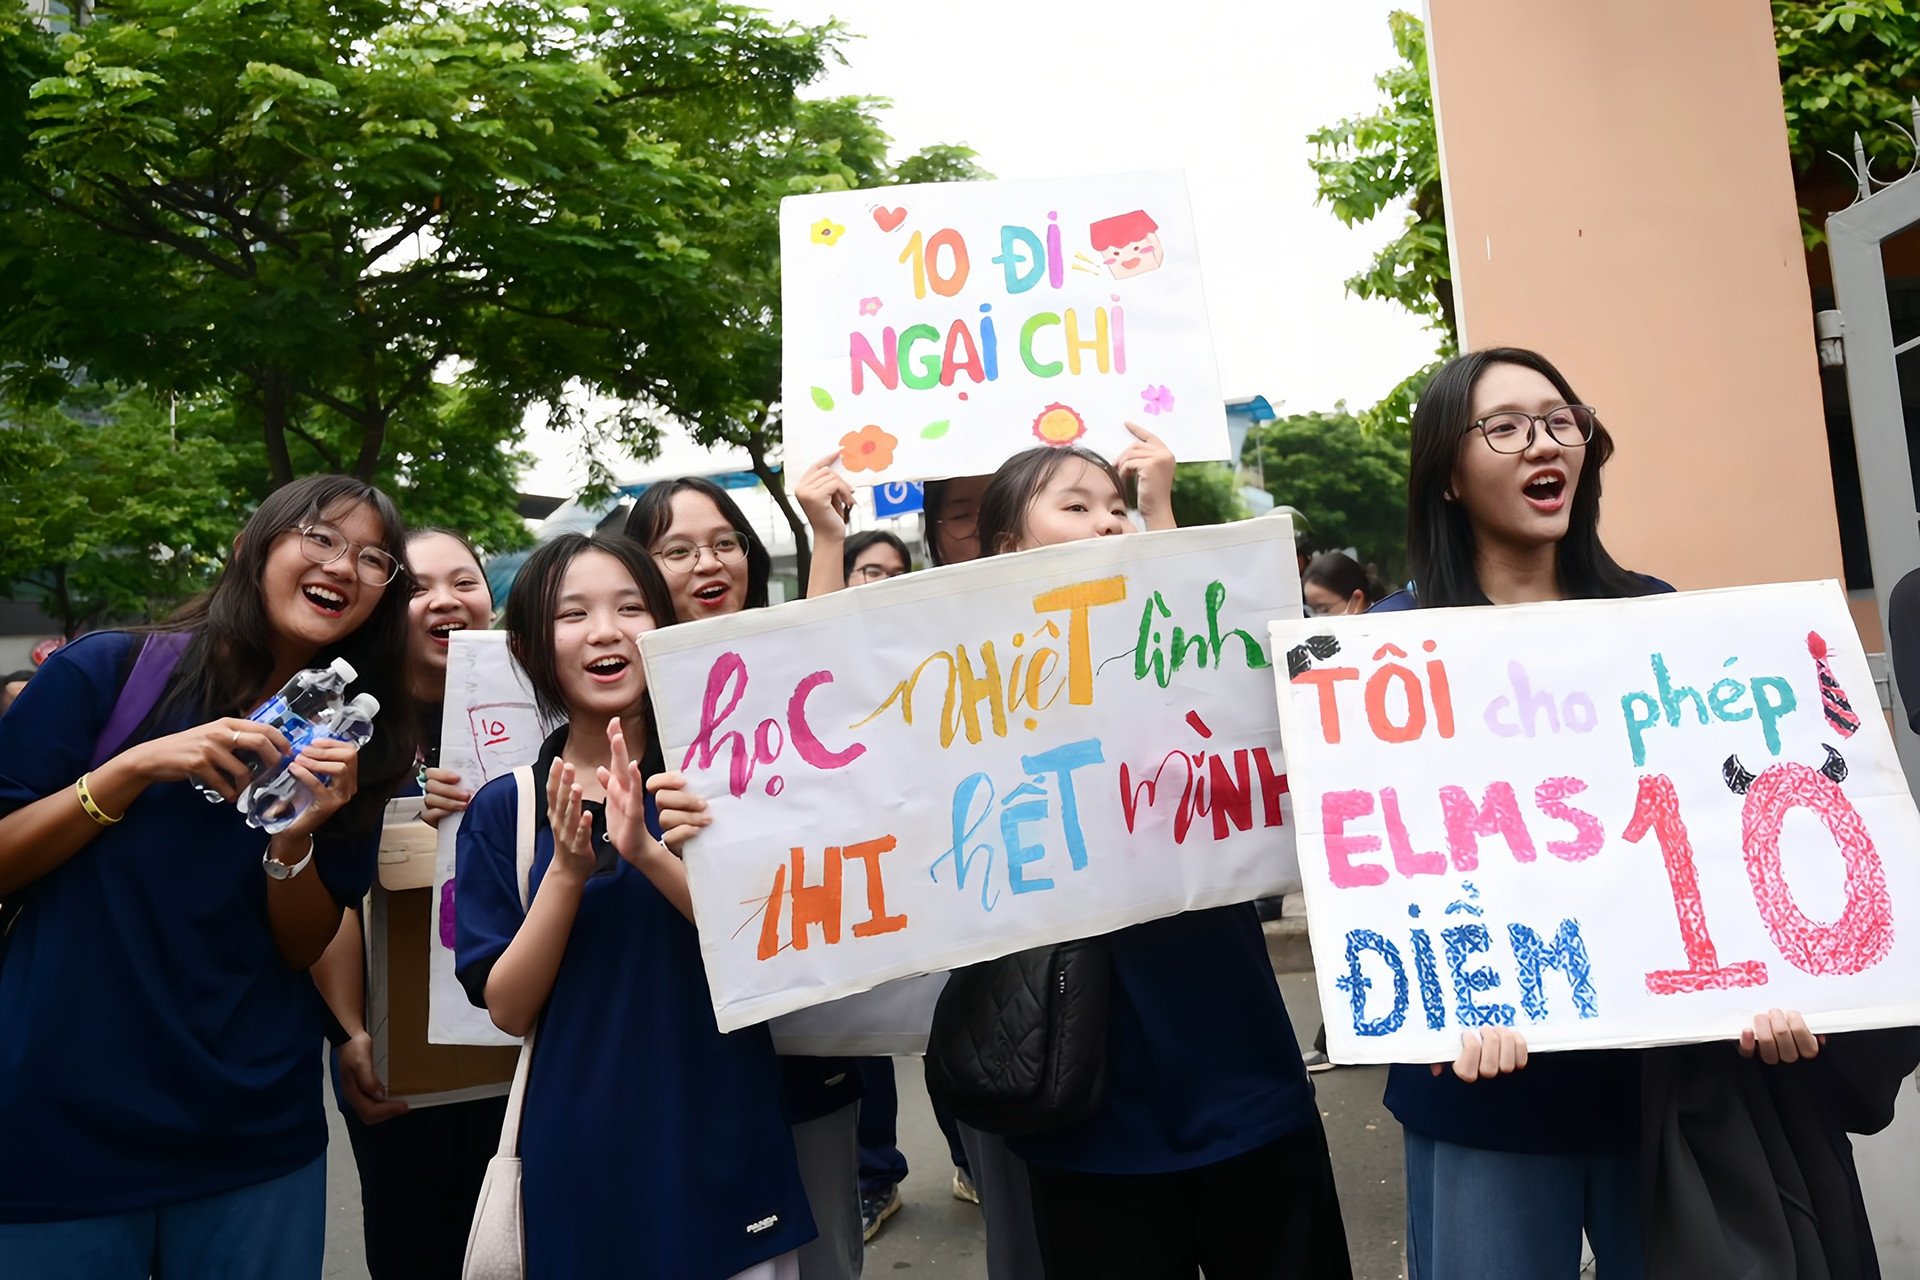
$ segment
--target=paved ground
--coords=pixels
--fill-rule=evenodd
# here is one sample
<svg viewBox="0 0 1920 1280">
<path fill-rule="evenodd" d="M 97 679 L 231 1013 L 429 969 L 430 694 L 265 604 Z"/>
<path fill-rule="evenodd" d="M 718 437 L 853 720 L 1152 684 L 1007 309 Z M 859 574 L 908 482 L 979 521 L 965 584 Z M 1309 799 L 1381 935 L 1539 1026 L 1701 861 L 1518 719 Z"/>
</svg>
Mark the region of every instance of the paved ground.
<svg viewBox="0 0 1920 1280">
<path fill-rule="evenodd" d="M 900 1099 L 900 1143 L 912 1169 L 903 1187 L 904 1205 L 866 1250 L 868 1279 L 986 1280 L 984 1245 L 978 1208 L 951 1198 L 951 1171 L 943 1139 L 931 1115 L 918 1059 L 896 1060 Z M 1403 1204 L 1399 1128 L 1381 1105 L 1384 1068 L 1343 1068 L 1313 1077 L 1327 1128 L 1357 1280 L 1401 1280 Z M 331 1280 L 366 1280 L 360 1236 L 359 1186 L 345 1132 L 329 1106 L 334 1126 L 329 1161 L 329 1204 L 326 1276 Z M 1309 973 L 1280 977 L 1290 1012 L 1303 1039 L 1310 1039 L 1318 1023 L 1318 1004 Z"/>
</svg>

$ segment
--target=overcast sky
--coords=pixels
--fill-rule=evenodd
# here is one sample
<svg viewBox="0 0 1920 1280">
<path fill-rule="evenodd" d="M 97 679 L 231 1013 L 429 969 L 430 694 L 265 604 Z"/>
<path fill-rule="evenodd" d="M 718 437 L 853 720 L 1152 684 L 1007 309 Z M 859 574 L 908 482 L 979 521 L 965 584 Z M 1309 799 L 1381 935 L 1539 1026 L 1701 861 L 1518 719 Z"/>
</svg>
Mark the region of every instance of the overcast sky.
<svg viewBox="0 0 1920 1280">
<path fill-rule="evenodd" d="M 1345 297 L 1341 282 L 1397 233 L 1400 214 L 1389 213 L 1370 226 L 1349 231 L 1315 201 L 1306 134 L 1341 117 L 1370 110 L 1379 99 L 1371 78 L 1394 60 L 1385 17 L 1396 5 L 1377 0 L 1198 0 L 1152 5 L 1130 0 L 788 0 L 767 5 L 777 15 L 813 23 L 835 16 L 861 38 L 848 43 L 846 63 L 810 92 L 821 95 L 858 94 L 889 98 L 894 106 L 881 117 L 902 155 L 937 141 L 969 145 L 989 172 L 1009 179 L 1178 167 L 1189 176 L 1222 387 L 1228 397 L 1263 394 L 1286 412 L 1370 403 L 1432 356 L 1435 337 L 1394 305 Z M 537 430 L 529 442 L 541 460 L 522 483 L 529 492 L 568 493 L 581 476 L 570 445 Z"/>
</svg>

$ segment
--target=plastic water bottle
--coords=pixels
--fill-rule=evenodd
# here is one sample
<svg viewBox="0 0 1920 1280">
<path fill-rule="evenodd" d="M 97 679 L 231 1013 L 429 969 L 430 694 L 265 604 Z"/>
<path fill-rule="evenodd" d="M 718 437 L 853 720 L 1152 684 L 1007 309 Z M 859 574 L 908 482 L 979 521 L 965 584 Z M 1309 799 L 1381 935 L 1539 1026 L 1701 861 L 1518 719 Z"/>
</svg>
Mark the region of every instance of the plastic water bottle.
<svg viewBox="0 0 1920 1280">
<path fill-rule="evenodd" d="M 258 706 L 247 719 L 278 728 L 288 740 L 293 753 L 297 753 L 296 741 L 303 742 L 313 736 L 316 726 L 326 723 L 343 704 L 345 687 L 357 678 L 357 670 L 344 658 L 336 658 L 326 667 L 297 672 L 278 693 Z M 275 762 L 258 760 L 250 752 L 240 751 L 235 753 L 248 770 L 247 777 L 238 782 L 242 793 Z M 224 798 L 218 792 L 196 781 L 192 785 L 211 803 L 222 803 Z"/>
<path fill-rule="evenodd" d="M 294 822 L 313 803 L 314 795 L 310 787 L 290 771 L 291 762 L 308 743 L 322 739 L 336 739 L 363 746 L 371 737 L 380 705 L 374 695 L 362 693 L 344 705 L 322 726 L 295 747 L 294 753 L 281 762 L 275 770 L 262 777 L 241 799 L 249 824 L 274 834 Z"/>
</svg>

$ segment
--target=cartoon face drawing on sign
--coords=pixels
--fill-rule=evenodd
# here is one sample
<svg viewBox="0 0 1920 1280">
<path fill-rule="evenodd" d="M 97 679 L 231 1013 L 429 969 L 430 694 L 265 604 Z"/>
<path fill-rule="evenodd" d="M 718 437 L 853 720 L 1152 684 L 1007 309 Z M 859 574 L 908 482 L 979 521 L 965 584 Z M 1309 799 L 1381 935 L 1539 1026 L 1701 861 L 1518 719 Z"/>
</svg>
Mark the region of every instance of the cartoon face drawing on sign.
<svg viewBox="0 0 1920 1280">
<path fill-rule="evenodd" d="M 1163 252 L 1156 221 L 1141 209 L 1132 212 L 1102 219 L 1090 225 L 1090 240 L 1114 279 L 1123 279 L 1156 270 L 1163 264 Z"/>
</svg>

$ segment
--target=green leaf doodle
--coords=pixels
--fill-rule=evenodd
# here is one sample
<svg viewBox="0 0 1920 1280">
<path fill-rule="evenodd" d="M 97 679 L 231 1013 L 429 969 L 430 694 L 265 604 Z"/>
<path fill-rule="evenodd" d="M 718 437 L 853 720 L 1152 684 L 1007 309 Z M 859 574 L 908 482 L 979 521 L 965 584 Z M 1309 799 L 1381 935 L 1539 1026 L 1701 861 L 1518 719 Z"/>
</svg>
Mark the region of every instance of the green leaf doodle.
<svg viewBox="0 0 1920 1280">
<path fill-rule="evenodd" d="M 929 424 L 921 429 L 920 438 L 931 440 L 941 438 L 948 432 L 950 425 L 949 420 L 941 420 Z"/>
<path fill-rule="evenodd" d="M 819 386 L 815 386 L 811 388 L 811 398 L 815 406 L 823 411 L 831 411 L 834 406 L 834 400 L 827 390 Z"/>
</svg>

